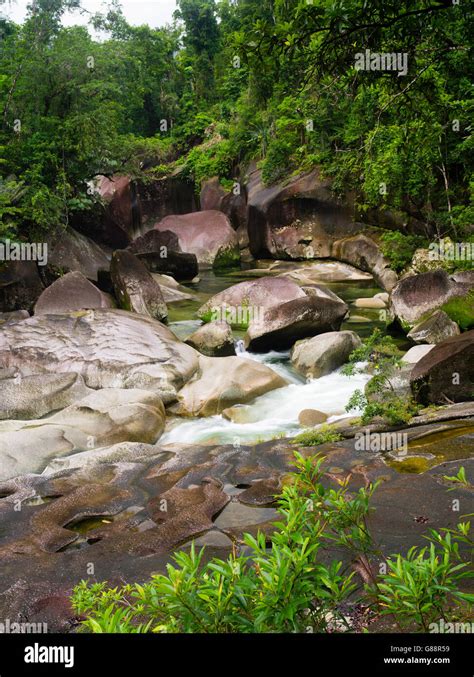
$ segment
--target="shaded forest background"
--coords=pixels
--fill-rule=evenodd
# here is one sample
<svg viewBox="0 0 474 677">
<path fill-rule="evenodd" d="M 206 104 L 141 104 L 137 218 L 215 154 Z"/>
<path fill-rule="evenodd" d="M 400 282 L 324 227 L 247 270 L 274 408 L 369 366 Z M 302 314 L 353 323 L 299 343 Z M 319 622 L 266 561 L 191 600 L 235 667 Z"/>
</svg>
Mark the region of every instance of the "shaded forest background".
<svg viewBox="0 0 474 677">
<path fill-rule="evenodd" d="M 252 161 L 260 166 L 267 185 L 318 166 L 332 181 L 336 194 L 353 193 L 361 215 L 372 208 L 403 211 L 423 223 L 427 234 L 469 240 L 473 220 L 472 127 L 472 3 L 462 0 L 343 0 L 179 0 L 174 25 L 160 28 L 128 26 L 118 4 L 112 3 L 108 13 L 91 17 L 91 25 L 103 37 L 94 39 L 85 27 L 62 27 L 60 18 L 66 10 L 80 6 L 79 0 L 36 0 L 23 26 L 0 20 L 0 237 L 36 238 L 59 227 L 67 227 L 74 215 L 94 209 L 97 198 L 89 186 L 95 176 L 125 173 L 148 182 L 178 170 L 199 188 L 203 180 L 217 175 L 225 187 L 241 177 Z M 355 54 L 367 50 L 408 53 L 408 73 L 403 78 L 392 72 L 355 70 Z"/>
</svg>

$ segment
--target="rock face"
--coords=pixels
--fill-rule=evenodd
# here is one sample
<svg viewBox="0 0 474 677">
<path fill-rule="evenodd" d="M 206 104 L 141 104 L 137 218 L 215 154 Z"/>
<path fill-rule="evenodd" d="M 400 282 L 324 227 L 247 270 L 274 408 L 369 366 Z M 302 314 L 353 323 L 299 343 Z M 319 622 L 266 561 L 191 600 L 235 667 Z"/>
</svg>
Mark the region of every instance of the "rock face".
<svg viewBox="0 0 474 677">
<path fill-rule="evenodd" d="M 212 267 L 217 268 L 237 265 L 240 261 L 240 250 L 237 236 L 228 219 L 222 212 L 211 210 L 209 211 L 197 212 L 189 214 L 168 216 L 154 226 L 156 230 L 161 231 L 169 230 L 178 236 L 180 246 L 183 252 L 195 254 L 200 267 Z"/>
<path fill-rule="evenodd" d="M 106 207 L 101 226 L 101 233 L 102 239 L 114 248 L 124 248 L 140 232 L 141 216 L 140 210 L 137 200 L 136 186 L 128 176 L 116 175 L 111 178 L 103 176 L 98 177 L 95 183 L 96 190 Z"/>
<path fill-rule="evenodd" d="M 192 300 L 196 297 L 185 287 L 181 287 L 174 278 L 163 274 L 152 274 L 153 279 L 159 284 L 165 303 L 170 303 L 188 300 Z"/>
<path fill-rule="evenodd" d="M 82 399 L 92 392 L 85 384 L 83 378 L 79 374 L 71 373 L 45 374 L 23 377 L 19 370 L 16 375 L 11 378 L 7 378 L 0 381 L 1 398 L 0 403 L 0 419 L 34 419 L 42 417 L 50 413 L 64 408 Z"/>
<path fill-rule="evenodd" d="M 463 402 L 473 398 L 474 369 L 474 329 L 458 336 L 452 337 L 438 344 L 424 357 L 416 364 L 411 373 L 411 384 L 414 395 L 417 401 L 428 404 L 445 404 L 449 402 Z"/>
<path fill-rule="evenodd" d="M 211 357 L 225 357 L 235 355 L 235 351 L 234 340 L 231 328 L 226 322 L 221 321 L 219 322 L 212 322 L 204 325 L 194 332 L 185 342 L 194 348 L 204 355 Z"/>
<path fill-rule="evenodd" d="M 178 340 L 172 332 L 156 320 L 120 310 L 92 310 L 61 315 L 37 316 L 12 325 L 0 327 L 0 369 L 14 368 L 21 371 L 23 376 L 48 373 L 81 373 L 88 387 L 95 389 L 102 388 L 141 388 L 153 391 L 166 403 L 176 400 L 178 391 L 192 376 L 198 368 L 198 353 Z"/>
<path fill-rule="evenodd" d="M 265 311 L 263 316 L 250 324 L 244 339 L 245 347 L 252 351 L 263 352 L 271 349 L 284 350 L 290 347 L 298 340 L 330 331 L 337 331 L 348 311 L 347 305 L 341 300 L 336 301 L 332 299 L 315 296 L 306 296 L 270 308 Z"/>
<path fill-rule="evenodd" d="M 71 272 L 60 278 L 45 290 L 37 301 L 34 311 L 35 315 L 46 314 L 59 314 L 83 309 L 110 308 L 114 306 L 113 301 L 110 297 L 102 292 L 93 284 L 79 272 Z"/>
<path fill-rule="evenodd" d="M 186 253 L 182 252 L 177 235 L 170 231 L 166 231 L 151 230 L 146 233 L 132 242 L 128 248 L 128 250 L 137 256 L 147 267 L 152 272 L 170 275 L 179 280 L 192 280 L 198 273 L 198 263 L 195 254 Z"/>
<path fill-rule="evenodd" d="M 303 341 L 298 341 L 293 348 L 291 354 L 291 360 L 294 368 L 301 374 L 307 378 L 318 378 L 330 373 L 347 362 L 351 353 L 361 345 L 361 340 L 355 332 L 349 331 L 328 332 Z"/>
<path fill-rule="evenodd" d="M 452 321 L 446 313 L 441 310 L 437 310 L 427 319 L 418 324 L 408 333 L 408 337 L 412 339 L 415 343 L 420 343 L 437 344 L 453 336 L 459 335 L 460 331 L 456 322 Z"/>
<path fill-rule="evenodd" d="M 237 403 L 246 403 L 267 392 L 286 385 L 286 381 L 268 367 L 255 361 L 236 357 L 228 357 L 217 359 L 200 356 L 199 361 L 199 370 L 194 377 L 180 392 L 178 398 L 178 404 L 173 407 L 174 412 L 183 416 L 211 416 L 219 413 Z"/>
<path fill-rule="evenodd" d="M 349 282 L 370 281 L 374 277 L 369 273 L 363 272 L 348 264 L 334 261 L 319 261 L 303 267 L 296 267 L 293 269 L 288 269 L 282 274 L 290 278 L 303 285 L 308 285 L 320 282 Z M 280 262 L 270 267 L 271 272 L 280 268 L 285 269 L 284 262 Z"/>
<path fill-rule="evenodd" d="M 256 257 L 284 259 L 324 258 L 331 256 L 331 241 L 356 232 L 358 228 L 353 220 L 353 211 L 334 199 L 329 182 L 322 180 L 318 170 L 298 177 L 286 183 L 267 187 L 263 184 L 260 171 L 256 170 L 249 176 L 248 191 L 248 227 L 251 253 Z"/>
<path fill-rule="evenodd" d="M 142 262 L 130 252 L 125 250 L 117 250 L 113 255 L 111 267 L 111 274 L 116 296 L 120 305 L 124 309 L 162 321 L 166 319 L 168 313 L 159 284 L 154 279 Z"/>
<path fill-rule="evenodd" d="M 248 248 L 249 242 L 247 223 L 247 204 L 246 195 L 243 187 L 237 195 L 232 191 L 228 191 L 221 185 L 218 177 L 214 177 L 203 183 L 200 196 L 201 209 L 204 211 L 211 210 L 218 210 L 223 212 L 229 219 L 232 226 L 236 232 L 239 239 L 240 249 Z"/>
<path fill-rule="evenodd" d="M 48 242 L 48 269 L 53 273 L 57 271 L 61 274 L 69 272 L 81 272 L 88 280 L 98 281 L 99 270 L 107 271 L 110 267 L 110 260 L 105 251 L 97 244 L 89 238 L 71 228 L 54 234 Z"/>
<path fill-rule="evenodd" d="M 39 275 L 36 263 L 24 261 L 14 261 L 9 263 L 0 269 L 0 312 L 8 312 L 26 309 L 31 311 L 35 303 L 43 291 L 44 287 Z"/>
<path fill-rule="evenodd" d="M 0 478 L 4 480 L 21 474 L 41 471 L 46 463 L 54 457 L 114 444 L 125 441 L 155 443 L 163 432 L 165 423 L 165 411 L 161 399 L 149 391 L 105 389 L 89 395 L 78 403 L 69 407 L 49 418 L 24 422 L 7 421 L 0 424 Z"/>
<path fill-rule="evenodd" d="M 424 273 L 403 278 L 392 291 L 390 302 L 390 311 L 393 317 L 397 319 L 404 328 L 411 327 L 416 324 L 427 314 L 439 308 L 452 298 L 465 296 L 474 285 L 468 281 L 457 282 L 442 269 Z"/>
<path fill-rule="evenodd" d="M 414 346 L 407 351 L 403 356 L 402 361 L 409 364 L 415 364 L 418 362 L 430 352 L 434 346 L 434 344 L 423 344 L 421 345 Z"/>
<path fill-rule="evenodd" d="M 246 281 L 232 286 L 209 299 L 198 311 L 198 317 L 206 322 L 219 319 L 227 320 L 229 324 L 246 328 L 253 320 L 258 318 L 265 310 L 281 303 L 300 298 L 306 298 L 305 292 L 294 282 L 284 277 L 279 278 L 265 277 L 255 280 Z"/>
</svg>

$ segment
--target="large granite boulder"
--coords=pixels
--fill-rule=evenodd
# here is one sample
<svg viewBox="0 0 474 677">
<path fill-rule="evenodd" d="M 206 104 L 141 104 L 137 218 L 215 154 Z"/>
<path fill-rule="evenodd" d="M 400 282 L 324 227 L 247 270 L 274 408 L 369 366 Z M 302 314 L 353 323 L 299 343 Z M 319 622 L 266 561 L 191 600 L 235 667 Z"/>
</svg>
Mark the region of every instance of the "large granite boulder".
<svg viewBox="0 0 474 677">
<path fill-rule="evenodd" d="M 44 289 L 44 286 L 39 275 L 36 263 L 27 261 L 14 261 L 0 266 L 0 312 L 8 312 L 20 310 L 32 310 L 34 305 Z"/>
<path fill-rule="evenodd" d="M 437 310 L 425 320 L 414 326 L 412 330 L 408 333 L 408 337 L 416 343 L 421 344 L 425 343 L 430 344 L 437 344 L 453 336 L 459 335 L 460 331 L 456 322 L 452 321 L 445 312 L 441 310 Z"/>
<path fill-rule="evenodd" d="M 47 374 L 23 376 L 19 369 L 15 374 L 8 378 L 0 380 L 0 419 L 33 419 L 40 418 L 52 412 L 60 410 L 80 400 L 93 391 L 86 386 L 81 375 L 72 372 L 68 373 Z"/>
<path fill-rule="evenodd" d="M 201 417 L 210 416 L 221 413 L 225 409 L 233 405 L 246 403 L 267 392 L 288 385 L 284 379 L 267 366 L 252 360 L 235 357 L 212 358 L 199 356 L 199 369 L 193 378 L 179 393 L 177 405 L 173 405 L 172 412 L 182 416 L 197 416 Z"/>
<path fill-rule="evenodd" d="M 48 240 L 48 262 L 47 271 L 54 278 L 69 272 L 81 272 L 87 279 L 98 282 L 99 271 L 108 271 L 110 267 L 110 257 L 106 250 L 100 246 L 91 239 L 71 228 L 54 233 Z"/>
<path fill-rule="evenodd" d="M 179 280 L 191 280 L 198 275 L 198 262 L 195 254 L 182 252 L 177 235 L 170 231 L 159 231 L 153 229 L 136 239 L 129 245 L 128 250 L 139 258 L 151 272 L 170 275 Z"/>
<path fill-rule="evenodd" d="M 120 305 L 124 309 L 162 321 L 166 320 L 168 312 L 160 287 L 142 262 L 130 252 L 126 250 L 117 250 L 113 255 L 111 267 L 111 274 L 116 296 Z"/>
<path fill-rule="evenodd" d="M 293 281 L 285 277 L 264 277 L 259 279 L 241 282 L 226 289 L 210 298 L 197 312 L 198 317 L 206 322 L 220 320 L 226 320 L 231 326 L 246 328 L 253 320 L 258 319 L 267 308 L 300 298 L 306 298 L 305 292 Z"/>
<path fill-rule="evenodd" d="M 474 396 L 474 329 L 458 336 L 454 336 L 438 344 L 433 348 L 416 364 L 411 373 L 411 385 L 415 398 L 420 402 L 426 404 L 444 404 L 472 400 Z"/>
<path fill-rule="evenodd" d="M 110 308 L 115 307 L 111 297 L 100 290 L 79 272 L 70 272 L 59 279 L 51 285 L 42 293 L 35 306 L 34 311 L 35 315 L 44 314 L 60 314 L 83 309 Z"/>
<path fill-rule="evenodd" d="M 178 236 L 180 246 L 183 252 L 195 254 L 200 267 L 205 268 L 213 267 L 218 268 L 238 265 L 240 261 L 240 252 L 238 238 L 227 217 L 221 212 L 214 210 L 198 212 L 189 214 L 168 216 L 154 226 L 158 231 L 171 231 Z"/>
<path fill-rule="evenodd" d="M 231 328 L 227 322 L 221 321 L 216 321 L 205 324 L 194 332 L 185 342 L 194 348 L 202 354 L 209 357 L 226 357 L 235 355 L 235 349 L 234 340 Z"/>
<path fill-rule="evenodd" d="M 465 297 L 474 287 L 474 283 L 467 279 L 458 282 L 441 269 L 407 277 L 400 280 L 392 291 L 390 299 L 390 315 L 397 320 L 404 329 L 410 329 L 424 319 L 435 310 L 439 308 L 452 299 Z"/>
<path fill-rule="evenodd" d="M 248 350 L 258 352 L 265 352 L 269 350 L 284 350 L 289 348 L 298 340 L 332 331 L 338 331 L 348 311 L 348 307 L 341 299 L 337 300 L 320 296 L 305 296 L 305 298 L 299 298 L 270 307 L 258 319 L 251 322 L 244 338 L 245 345 Z"/>
<path fill-rule="evenodd" d="M 154 444 L 162 434 L 165 424 L 165 409 L 159 396 L 147 391 L 132 389 L 128 390 L 106 389 L 90 394 L 79 402 L 48 418 L 30 421 L 5 421 L 0 423 L 0 479 L 5 480 L 25 473 L 40 472 L 52 458 L 127 441 Z"/>
<path fill-rule="evenodd" d="M 306 378 L 318 378 L 332 372 L 347 362 L 352 352 L 361 345 L 361 340 L 355 332 L 348 331 L 322 333 L 312 338 L 297 342 L 294 346 L 291 353 L 291 359 L 293 367 Z"/>
<path fill-rule="evenodd" d="M 150 318 L 121 310 L 104 310 L 100 309 L 58 315 L 36 316 L 18 323 L 0 327 L 0 369 L 19 369 L 23 376 L 72 372 L 81 373 L 87 386 L 94 389 L 105 388 L 140 388 L 150 390 L 159 395 L 166 404 L 177 399 L 177 393 L 198 369 L 198 353 L 192 348 L 180 342 L 170 330 L 159 322 Z"/>
<path fill-rule="evenodd" d="M 331 244 L 334 240 L 357 232 L 360 228 L 354 221 L 354 213 L 351 207 L 336 199 L 331 190 L 329 182 L 322 179 L 319 170 L 316 170 L 270 187 L 265 186 L 262 180 L 261 171 L 255 170 L 250 174 L 248 184 L 248 228 L 251 254 L 257 258 L 294 259 L 331 257 Z"/>
</svg>

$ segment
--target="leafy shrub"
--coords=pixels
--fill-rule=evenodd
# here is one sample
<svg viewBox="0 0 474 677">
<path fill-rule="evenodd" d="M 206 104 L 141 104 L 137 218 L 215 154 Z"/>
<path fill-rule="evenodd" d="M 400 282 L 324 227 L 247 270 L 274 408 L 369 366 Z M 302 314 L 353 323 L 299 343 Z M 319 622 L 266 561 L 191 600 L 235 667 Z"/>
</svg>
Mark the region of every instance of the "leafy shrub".
<svg viewBox="0 0 474 677">
<path fill-rule="evenodd" d="M 319 428 L 315 429 L 307 430 L 297 435 L 294 439 L 294 443 L 304 447 L 308 447 L 315 446 L 327 443 L 331 443 L 339 441 L 343 439 L 341 435 L 335 431 L 332 427 L 326 424 L 322 424 Z"/>
<path fill-rule="evenodd" d="M 278 509 L 281 519 L 269 541 L 261 532 L 255 537 L 248 534 L 243 538 L 249 554 L 232 553 L 227 560 L 216 558 L 204 562 L 204 549 L 197 553 L 193 545 L 189 553 L 182 550 L 174 555 L 174 564 L 168 564 L 167 575 L 156 575 L 144 584 L 131 584 L 118 588 L 108 588 L 106 584 L 81 582 L 74 590 L 72 603 L 76 613 L 87 616 L 81 631 L 97 633 L 165 633 L 192 632 L 219 633 L 336 631 L 351 629 L 350 608 L 371 607 L 374 615 L 392 614 L 400 626 L 409 625 L 412 630 L 426 631 L 428 621 L 454 614 L 468 616 L 474 595 L 462 592 L 459 587 L 464 579 L 473 577 L 460 553 L 459 543 L 472 544 L 469 534 L 469 523 L 460 523 L 455 530 L 431 531 L 429 548 L 411 549 L 406 558 L 399 555 L 387 559 L 388 572 L 382 575 L 374 574 L 369 559 L 379 554 L 366 522 L 376 484 L 349 493 L 347 480 L 340 482 L 338 489 L 326 488 L 321 482 L 323 457 L 304 458 L 296 453 L 296 471 L 282 493 Z M 336 559 L 327 564 L 327 548 L 346 551 L 350 560 L 362 562 L 367 584 L 362 588 L 356 584 L 353 571 Z"/>
<path fill-rule="evenodd" d="M 381 249 L 384 256 L 389 262 L 392 269 L 399 273 L 409 265 L 416 250 L 426 244 L 425 238 L 418 236 L 404 234 L 399 231 L 386 231 L 381 237 L 382 245 Z"/>
</svg>

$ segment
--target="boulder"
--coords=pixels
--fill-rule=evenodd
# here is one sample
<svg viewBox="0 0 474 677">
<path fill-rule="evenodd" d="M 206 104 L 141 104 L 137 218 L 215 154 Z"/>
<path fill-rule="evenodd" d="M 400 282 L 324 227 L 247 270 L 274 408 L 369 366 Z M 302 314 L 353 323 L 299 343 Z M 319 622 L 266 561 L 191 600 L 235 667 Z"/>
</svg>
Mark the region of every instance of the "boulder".
<svg viewBox="0 0 474 677">
<path fill-rule="evenodd" d="M 184 176 L 183 168 L 178 168 L 170 175 L 149 181 L 137 181 L 137 195 L 142 223 L 142 231 L 152 228 L 154 223 L 169 215 L 178 214 L 187 214 L 198 210 L 199 206 L 194 183 Z"/>
<path fill-rule="evenodd" d="M 214 210 L 198 212 L 189 214 L 168 216 L 154 226 L 158 231 L 170 230 L 178 236 L 180 245 L 183 252 L 196 255 L 200 267 L 205 268 L 213 267 L 218 268 L 239 265 L 240 261 L 240 252 L 238 238 L 227 217 L 221 212 Z"/>
<path fill-rule="evenodd" d="M 293 367 L 306 378 L 318 378 L 332 372 L 347 362 L 351 353 L 361 345 L 361 340 L 355 332 L 349 331 L 322 333 L 310 339 L 298 341 L 294 346 L 291 353 L 291 359 Z"/>
<path fill-rule="evenodd" d="M 398 279 L 396 272 L 390 269 L 390 264 L 384 257 L 377 243 L 372 239 L 362 234 L 351 236 L 334 242 L 332 249 L 332 256 L 340 261 L 344 261 L 364 271 L 370 272 L 378 284 L 389 293 L 397 283 Z"/>
<path fill-rule="evenodd" d="M 153 279 L 159 284 L 164 300 L 166 304 L 188 300 L 194 300 L 197 296 L 191 292 L 184 286 L 180 286 L 173 277 L 163 274 L 152 274 Z"/>
<path fill-rule="evenodd" d="M 170 231 L 165 231 L 151 230 L 135 240 L 129 245 L 128 250 L 139 258 L 151 272 L 166 274 L 170 275 L 179 280 L 192 280 L 198 273 L 198 263 L 195 254 L 186 253 L 182 252 L 177 235 Z"/>
<path fill-rule="evenodd" d="M 79 402 L 46 419 L 27 421 L 7 421 L 0 423 L 0 479 L 5 480 L 22 474 L 41 472 L 51 459 L 81 451 L 107 446 L 126 441 L 154 444 L 162 434 L 165 424 L 165 410 L 161 399 L 155 394 L 141 390 L 126 390 L 106 389 L 90 394 Z"/>
<path fill-rule="evenodd" d="M 398 321 L 404 329 L 411 328 L 425 318 L 426 315 L 439 308 L 453 298 L 466 296 L 473 287 L 473 283 L 468 280 L 458 282 L 441 269 L 402 278 L 391 293 L 390 306 L 390 312 L 392 317 Z"/>
<path fill-rule="evenodd" d="M 35 315 L 46 314 L 59 314 L 83 309 L 110 308 L 115 307 L 111 297 L 101 291 L 93 284 L 80 272 L 70 272 L 60 278 L 50 286 L 42 293 L 35 306 L 34 311 Z"/>
<path fill-rule="evenodd" d="M 114 248 L 124 248 L 136 236 L 140 233 L 141 217 L 140 206 L 137 199 L 136 185 L 129 176 L 121 175 L 114 175 L 113 177 L 99 176 L 94 183 L 95 190 L 105 207 L 105 212 L 100 224 L 101 229 L 100 236 L 102 240 Z"/>
<path fill-rule="evenodd" d="M 249 241 L 247 225 L 247 205 L 246 192 L 243 186 L 238 194 L 235 194 L 233 190 L 228 191 L 221 185 L 218 177 L 213 177 L 203 183 L 200 196 L 201 210 L 205 211 L 210 210 L 218 210 L 223 212 L 229 219 L 232 226 L 236 232 L 239 239 L 240 248 L 245 250 L 249 245 Z"/>
<path fill-rule="evenodd" d="M 297 267 L 293 270 L 289 269 L 282 274 L 290 278 L 303 285 L 309 285 L 318 282 L 361 282 L 373 280 L 371 273 L 363 272 L 348 264 L 334 261 L 319 261 L 302 267 Z M 274 272 L 280 268 L 285 269 L 281 262 L 278 264 L 270 267 L 270 271 Z"/>
<path fill-rule="evenodd" d="M 314 296 L 310 297 L 303 298 L 299 298 L 270 307 L 263 313 L 263 317 L 251 322 L 244 338 L 245 347 L 251 351 L 264 352 L 272 349 L 277 350 L 284 350 L 289 348 L 298 340 L 326 332 L 338 330 L 348 311 L 347 305 L 341 300 L 336 301 L 332 299 Z"/>
<path fill-rule="evenodd" d="M 264 277 L 259 279 L 241 282 L 228 288 L 209 299 L 197 312 L 198 317 L 206 322 L 220 319 L 225 320 L 233 326 L 247 328 L 253 319 L 257 319 L 265 310 L 290 300 L 307 298 L 305 292 L 294 282 L 285 277 Z"/>
<path fill-rule="evenodd" d="M 231 328 L 227 323 L 223 321 L 213 322 L 204 325 L 194 332 L 185 342 L 194 348 L 204 355 L 211 357 L 225 357 L 235 355 L 235 349 L 234 340 Z"/>
<path fill-rule="evenodd" d="M 161 321 L 166 320 L 168 312 L 159 284 L 155 281 L 143 263 L 128 250 L 117 250 L 113 255 L 111 267 L 111 274 L 116 296 L 121 307 L 127 310 L 154 318 Z"/>
<path fill-rule="evenodd" d="M 110 267 L 110 258 L 106 250 L 101 247 L 88 237 L 70 228 L 65 230 L 60 230 L 48 239 L 48 264 L 47 269 L 50 275 L 55 278 L 68 272 L 79 272 L 88 279 L 97 283 L 100 271 L 108 271 Z"/>
<path fill-rule="evenodd" d="M 350 206 L 335 198 L 329 182 L 322 179 L 319 169 L 271 186 L 264 185 L 260 169 L 250 173 L 248 184 L 248 230 L 251 254 L 256 258 L 293 259 L 331 258 L 331 245 L 334 240 L 359 231 L 361 226 L 354 223 L 354 211 Z"/>
<path fill-rule="evenodd" d="M 414 396 L 419 402 L 426 404 L 442 404 L 467 401 L 473 399 L 474 367 L 474 329 L 460 335 L 452 337 L 438 344 L 416 364 L 411 373 L 411 385 Z"/>
<path fill-rule="evenodd" d="M 423 344 L 421 345 L 414 346 L 407 351 L 403 356 L 402 361 L 412 365 L 418 362 L 434 348 L 434 344 L 427 345 Z"/>
<path fill-rule="evenodd" d="M 441 310 L 437 310 L 427 319 L 419 323 L 408 333 L 408 337 L 416 343 L 421 343 L 436 344 L 441 342 L 452 336 L 460 335 L 460 331 L 456 322 L 452 321 L 446 313 Z"/>
<path fill-rule="evenodd" d="M 95 389 L 104 388 L 140 388 L 153 391 L 167 403 L 176 400 L 178 390 L 189 380 L 198 368 L 198 352 L 179 341 L 169 329 L 159 322 L 145 316 L 114 309 L 106 310 L 101 309 L 71 313 L 60 315 L 36 316 L 15 324 L 0 327 L 0 369 L 18 369 L 24 376 L 48 373 L 81 373 L 88 387 Z"/>
<path fill-rule="evenodd" d="M 298 417 L 298 420 L 301 426 L 309 428 L 324 423 L 328 418 L 328 416 L 322 412 L 314 409 L 306 409 L 301 411 Z"/>
<path fill-rule="evenodd" d="M 43 291 L 44 287 L 39 275 L 36 263 L 28 261 L 12 261 L 0 267 L 0 312 L 8 312 L 26 309 L 30 312 Z"/>
<path fill-rule="evenodd" d="M 354 301 L 354 306 L 358 308 L 379 309 L 383 309 L 387 307 L 385 302 L 380 298 L 375 297 L 363 298 L 359 298 Z"/>
<path fill-rule="evenodd" d="M 238 357 L 209 358 L 204 356 L 199 356 L 199 370 L 190 382 L 183 387 L 178 396 L 178 404 L 172 407 L 173 412 L 182 416 L 197 416 L 202 417 L 215 415 L 234 405 L 249 402 L 257 397 L 277 388 L 287 385 L 286 381 L 269 367 L 255 361 Z"/>
<path fill-rule="evenodd" d="M 78 374 L 72 373 L 43 374 L 23 377 L 19 370 L 14 377 L 5 379 L 0 382 L 1 397 L 0 404 L 0 419 L 36 419 L 69 406 L 82 399 L 92 391 L 85 384 L 83 378 Z"/>
</svg>

